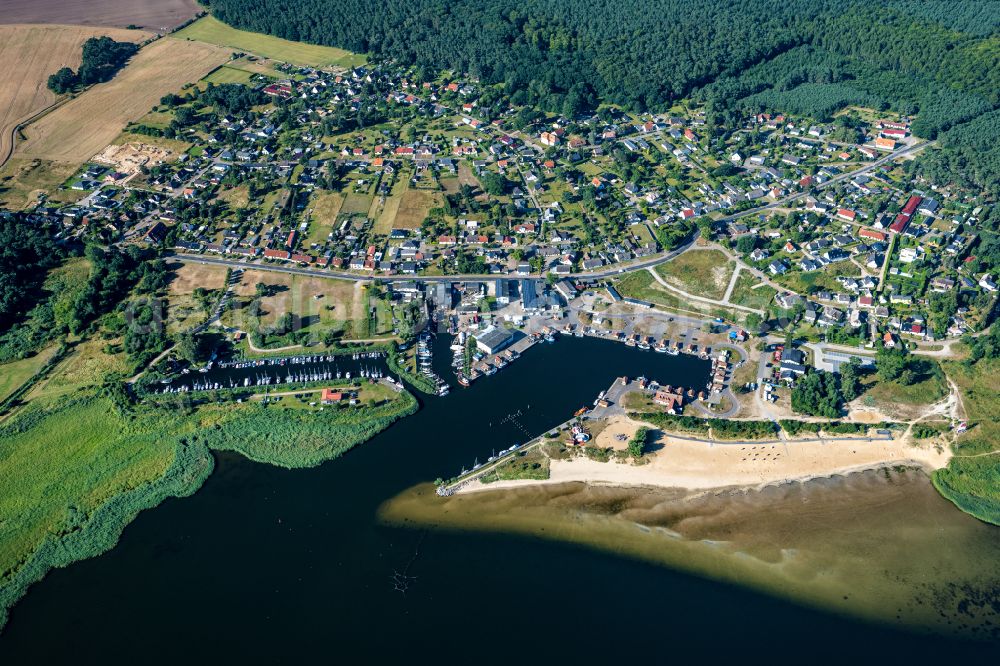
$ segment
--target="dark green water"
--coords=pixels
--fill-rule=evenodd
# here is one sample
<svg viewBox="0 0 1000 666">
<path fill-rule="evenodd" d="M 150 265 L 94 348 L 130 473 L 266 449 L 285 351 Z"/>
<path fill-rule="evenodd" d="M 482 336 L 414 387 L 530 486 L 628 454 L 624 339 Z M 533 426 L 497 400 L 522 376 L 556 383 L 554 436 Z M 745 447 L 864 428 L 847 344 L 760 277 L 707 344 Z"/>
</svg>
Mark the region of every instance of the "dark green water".
<svg viewBox="0 0 1000 666">
<path fill-rule="evenodd" d="M 315 469 L 290 471 L 253 463 L 232 455 L 218 456 L 216 471 L 195 497 L 170 501 L 137 517 L 111 553 L 52 573 L 15 607 L 0 641 L 0 663 L 300 663 L 308 660 L 323 663 L 480 663 L 641 659 L 651 663 L 700 659 L 785 660 L 831 663 L 859 657 L 885 663 L 996 655 L 996 646 L 901 631 L 816 611 L 745 589 L 580 547 L 525 537 L 398 528 L 380 524 L 375 513 L 383 502 L 415 484 L 457 472 L 462 466 L 562 421 L 621 374 L 650 376 L 666 382 L 696 386 L 704 382 L 707 364 L 690 357 L 674 358 L 590 339 L 571 339 L 533 349 L 506 370 L 442 399 L 429 399 L 422 410 L 344 457 Z M 393 573 L 405 571 L 412 578 L 406 594 L 394 590 Z M 504 416 L 521 410 L 521 418 L 499 425 Z"/>
</svg>

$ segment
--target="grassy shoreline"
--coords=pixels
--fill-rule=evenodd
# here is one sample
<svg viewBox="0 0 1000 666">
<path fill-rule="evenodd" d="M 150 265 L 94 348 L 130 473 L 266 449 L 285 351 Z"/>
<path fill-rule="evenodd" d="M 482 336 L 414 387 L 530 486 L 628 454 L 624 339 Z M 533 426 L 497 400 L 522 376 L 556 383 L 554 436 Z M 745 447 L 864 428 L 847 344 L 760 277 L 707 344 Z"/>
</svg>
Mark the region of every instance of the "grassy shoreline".
<svg viewBox="0 0 1000 666">
<path fill-rule="evenodd" d="M 88 388 L 57 399 L 36 398 L 0 427 L 0 483 L 7 491 L 0 503 L 0 630 L 6 623 L 10 608 L 51 569 L 102 554 L 115 546 L 125 528 L 142 510 L 153 508 L 169 497 L 187 497 L 198 490 L 213 470 L 212 450 L 235 451 L 254 461 L 290 468 L 315 466 L 336 458 L 390 426 L 393 422 L 417 411 L 419 402 L 408 392 L 395 393 L 379 385 L 367 399 L 362 387 L 362 405 L 318 408 L 258 403 L 213 403 L 162 408 L 139 405 L 125 408 L 103 392 Z"/>
</svg>

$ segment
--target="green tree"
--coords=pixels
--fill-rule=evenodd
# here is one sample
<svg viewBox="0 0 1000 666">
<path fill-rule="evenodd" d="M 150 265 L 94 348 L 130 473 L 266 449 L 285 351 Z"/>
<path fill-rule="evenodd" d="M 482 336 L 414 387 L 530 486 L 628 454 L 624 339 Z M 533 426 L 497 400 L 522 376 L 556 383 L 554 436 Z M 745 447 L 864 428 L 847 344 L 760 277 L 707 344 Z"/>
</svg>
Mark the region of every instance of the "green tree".
<svg viewBox="0 0 1000 666">
<path fill-rule="evenodd" d="M 628 452 L 634 459 L 638 459 L 642 457 L 648 435 L 649 428 L 645 427 L 641 427 L 629 442 L 628 447 Z"/>
<path fill-rule="evenodd" d="M 877 376 L 880 381 L 891 382 L 901 378 L 903 374 L 907 369 L 909 364 L 908 352 L 902 345 L 892 348 L 883 346 L 877 351 L 876 360 Z"/>
</svg>

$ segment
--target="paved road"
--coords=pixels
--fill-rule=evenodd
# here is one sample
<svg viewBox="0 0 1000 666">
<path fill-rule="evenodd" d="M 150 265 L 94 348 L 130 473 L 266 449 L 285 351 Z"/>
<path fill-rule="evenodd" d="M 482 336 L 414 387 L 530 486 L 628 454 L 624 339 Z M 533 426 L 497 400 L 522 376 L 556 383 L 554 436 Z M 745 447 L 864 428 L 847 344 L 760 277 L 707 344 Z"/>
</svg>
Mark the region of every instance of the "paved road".
<svg viewBox="0 0 1000 666">
<path fill-rule="evenodd" d="M 419 275 L 360 275 L 345 271 L 241 261 L 219 257 L 181 253 L 171 253 L 169 258 L 185 262 L 286 273 L 311 277 L 321 277 L 362 282 L 409 282 L 414 281 L 431 283 L 473 281 L 486 281 L 500 279 L 530 279 L 539 280 L 546 279 L 546 275 L 535 275 L 523 276 L 512 274 L 462 274 L 435 276 Z M 699 235 L 696 231 L 687 243 L 670 252 L 659 254 L 637 262 L 596 271 L 572 273 L 560 277 L 583 280 L 601 280 L 629 271 L 639 270 L 655 266 L 673 259 L 691 248 Z"/>
<path fill-rule="evenodd" d="M 858 169 L 841 173 L 813 189 L 819 190 L 828 188 L 843 181 L 874 170 L 886 163 L 908 154 L 922 150 L 930 144 L 926 141 L 921 141 L 884 156 Z M 805 191 L 787 196 L 770 204 L 754 208 L 721 218 L 721 221 L 731 221 L 763 212 L 771 209 L 784 207 L 791 202 L 808 196 L 809 191 Z"/>
</svg>

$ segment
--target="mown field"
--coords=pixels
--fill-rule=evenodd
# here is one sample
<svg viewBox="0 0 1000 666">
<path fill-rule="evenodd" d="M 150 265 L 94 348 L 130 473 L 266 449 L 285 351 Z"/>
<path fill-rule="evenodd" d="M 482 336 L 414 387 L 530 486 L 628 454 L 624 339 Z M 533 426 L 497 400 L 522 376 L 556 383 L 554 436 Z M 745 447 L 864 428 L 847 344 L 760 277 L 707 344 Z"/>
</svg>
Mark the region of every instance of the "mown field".
<svg viewBox="0 0 1000 666">
<path fill-rule="evenodd" d="M 228 59 L 231 52 L 221 47 L 168 38 L 164 38 L 142 49 L 120 73 L 109 82 L 95 86 L 25 129 L 27 141 L 19 145 L 14 155 L 66 164 L 80 164 L 107 146 L 121 133 L 127 122 L 145 115 L 165 94 L 179 90 L 186 83 L 196 81 Z"/>
<path fill-rule="evenodd" d="M 82 45 L 88 38 L 106 35 L 116 40 L 139 42 L 151 35 L 144 31 L 78 26 L 32 25 L 1 25 L 0 30 L 0 62 L 4 62 L 5 72 L 4 81 L 0 88 L 0 165 L 11 153 L 14 128 L 55 102 L 58 97 L 46 87 L 48 76 L 65 66 L 77 69 L 82 57 Z M 5 4 L 2 14 L 9 12 Z"/>
<path fill-rule="evenodd" d="M 438 207 L 443 204 L 441 195 L 437 192 L 409 189 L 403 195 L 394 219 L 393 228 L 406 229 L 418 229 L 431 208 Z"/>
<path fill-rule="evenodd" d="M 315 67 L 336 66 L 348 68 L 365 63 L 365 57 L 341 49 L 296 42 L 257 33 L 235 29 L 207 15 L 173 35 L 178 39 L 198 41 L 241 50 L 261 56 L 290 63 Z"/>
</svg>

